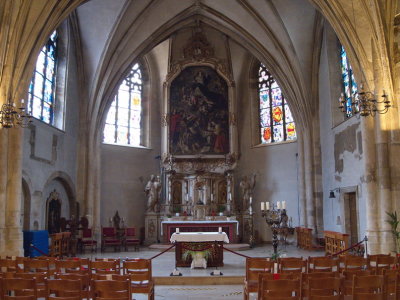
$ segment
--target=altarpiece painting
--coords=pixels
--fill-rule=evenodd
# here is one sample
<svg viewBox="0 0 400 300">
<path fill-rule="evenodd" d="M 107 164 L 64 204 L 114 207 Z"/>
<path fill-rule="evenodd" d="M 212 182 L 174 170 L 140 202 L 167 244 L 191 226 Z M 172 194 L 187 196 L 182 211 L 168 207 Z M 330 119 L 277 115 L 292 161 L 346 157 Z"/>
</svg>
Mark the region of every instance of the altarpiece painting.
<svg viewBox="0 0 400 300">
<path fill-rule="evenodd" d="M 170 116 L 169 137 L 170 153 L 173 155 L 197 155 L 201 154 L 210 155 L 226 154 L 230 152 L 229 145 L 229 130 L 228 87 L 226 82 L 215 70 L 210 67 L 204 66 L 191 66 L 186 68 L 172 81 L 170 89 Z"/>
</svg>

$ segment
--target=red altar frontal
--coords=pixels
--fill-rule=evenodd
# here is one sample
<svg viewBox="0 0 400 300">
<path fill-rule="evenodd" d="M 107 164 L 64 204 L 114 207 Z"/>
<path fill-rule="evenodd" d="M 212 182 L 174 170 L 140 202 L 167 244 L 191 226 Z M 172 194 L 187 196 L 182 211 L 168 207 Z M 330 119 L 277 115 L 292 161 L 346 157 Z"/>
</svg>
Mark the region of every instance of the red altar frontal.
<svg viewBox="0 0 400 300">
<path fill-rule="evenodd" d="M 238 221 L 234 220 L 232 221 L 165 221 L 161 222 L 162 228 L 163 241 L 166 243 L 170 242 L 170 239 L 173 233 L 175 233 L 178 227 L 180 232 L 218 232 L 219 227 L 222 227 L 222 232 L 225 232 L 229 239 L 231 243 L 236 243 L 238 239 Z"/>
</svg>

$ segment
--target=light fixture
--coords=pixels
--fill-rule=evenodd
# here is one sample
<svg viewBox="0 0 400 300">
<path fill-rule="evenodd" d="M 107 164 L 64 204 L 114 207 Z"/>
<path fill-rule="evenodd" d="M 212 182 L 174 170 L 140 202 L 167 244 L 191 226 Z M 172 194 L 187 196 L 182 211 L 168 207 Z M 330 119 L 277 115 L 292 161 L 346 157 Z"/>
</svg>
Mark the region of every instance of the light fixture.
<svg viewBox="0 0 400 300">
<path fill-rule="evenodd" d="M 10 100 L 6 103 L 2 105 L 0 113 L 0 124 L 1 124 L 3 128 L 11 128 L 17 125 L 21 127 L 28 127 L 31 122 L 32 122 L 31 117 L 30 115 L 25 112 L 24 101 L 22 98 L 21 103 L 21 104 L 19 108 L 16 107 L 15 103 L 14 103 Z"/>
<path fill-rule="evenodd" d="M 370 115 L 375 117 L 376 113 L 383 114 L 387 113 L 390 106 L 390 100 L 388 100 L 388 96 L 383 90 L 382 100 L 377 100 L 375 96 L 372 92 L 366 91 L 364 90 L 363 85 L 360 85 L 360 92 L 354 93 L 351 97 L 351 101 L 352 102 L 348 103 L 342 92 L 339 102 L 340 103 L 339 107 L 342 112 L 346 112 L 346 106 L 351 105 L 353 113 L 365 117 Z"/>
<path fill-rule="evenodd" d="M 336 191 L 340 192 L 340 188 L 336 188 L 331 190 L 330 191 L 329 198 L 332 199 L 336 198 L 334 191 L 338 190 Z"/>
</svg>

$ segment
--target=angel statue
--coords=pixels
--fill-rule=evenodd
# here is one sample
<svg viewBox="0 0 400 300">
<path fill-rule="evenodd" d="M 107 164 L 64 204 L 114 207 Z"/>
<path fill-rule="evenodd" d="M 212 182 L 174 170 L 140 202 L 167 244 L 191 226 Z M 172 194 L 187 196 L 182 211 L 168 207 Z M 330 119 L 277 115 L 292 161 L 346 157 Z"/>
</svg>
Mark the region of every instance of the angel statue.
<svg viewBox="0 0 400 300">
<path fill-rule="evenodd" d="M 151 175 L 150 179 L 146 185 L 145 189 L 145 193 L 148 198 L 147 207 L 147 211 L 152 212 L 156 212 L 156 207 L 159 203 L 161 187 L 161 184 L 159 176 Z"/>
<path fill-rule="evenodd" d="M 246 176 L 243 177 L 240 183 L 240 188 L 242 189 L 243 197 L 243 212 L 247 212 L 248 211 L 251 204 L 250 202 L 253 192 L 256 182 L 256 173 L 252 174 L 250 178 Z"/>
</svg>

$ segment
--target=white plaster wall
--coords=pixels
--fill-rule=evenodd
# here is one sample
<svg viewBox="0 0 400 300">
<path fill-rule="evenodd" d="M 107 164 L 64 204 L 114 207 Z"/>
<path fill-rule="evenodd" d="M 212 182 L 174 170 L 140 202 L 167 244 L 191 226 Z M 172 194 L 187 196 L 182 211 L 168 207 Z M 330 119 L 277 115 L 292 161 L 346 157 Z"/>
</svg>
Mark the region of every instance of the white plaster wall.
<svg viewBox="0 0 400 300">
<path fill-rule="evenodd" d="M 252 134 L 254 126 L 258 127 L 258 120 L 252 118 L 252 109 L 258 110 L 256 107 L 251 108 L 251 99 L 249 87 L 249 54 L 240 46 L 232 41 L 231 45 L 232 67 L 235 80 L 237 83 L 237 99 L 238 103 L 237 114 L 238 120 L 237 125 L 238 129 L 239 149 L 240 159 L 237 167 L 235 170 L 235 200 L 240 206 L 242 201 L 242 193 L 239 186 L 241 178 L 245 175 L 249 175 L 256 173 L 257 177 L 254 191 L 253 206 L 255 231 L 258 232 L 258 237 L 260 241 L 271 241 L 271 231 L 269 227 L 261 216 L 260 203 L 267 201 L 273 202 L 280 201 L 286 201 L 288 217 L 292 217 L 294 227 L 299 225 L 299 208 L 297 174 L 297 142 L 291 142 L 264 146 L 252 146 L 253 143 Z"/>
<path fill-rule="evenodd" d="M 324 229 L 335 231 L 344 232 L 343 198 L 337 190 L 335 191 L 336 199 L 329 199 L 329 193 L 331 189 L 338 188 L 342 190 L 357 188 L 358 198 L 359 238 L 364 237 L 366 228 L 366 203 L 361 188 L 360 177 L 363 172 L 363 158 L 362 153 L 360 119 L 353 117 L 335 126 L 337 118 L 338 104 L 338 98 L 340 95 L 340 68 L 338 56 L 335 57 L 334 41 L 332 35 L 332 29 L 328 27 L 325 31 L 325 35 L 321 55 L 321 63 L 319 72 L 320 121 L 323 183 L 324 205 Z M 339 158 L 343 160 L 343 170 L 338 166 L 339 162 L 335 158 L 335 148 L 343 148 L 343 143 L 349 142 L 338 137 L 344 134 L 353 126 L 356 128 L 357 135 L 355 143 L 356 147 L 355 151 L 340 151 Z M 341 219 L 341 224 L 337 225 L 337 218 L 339 215 Z"/>
<path fill-rule="evenodd" d="M 70 38 L 68 45 L 68 52 L 67 79 L 65 91 L 65 130 L 63 131 L 35 119 L 32 121 L 36 131 L 35 139 L 32 139 L 31 134 L 32 128 L 28 128 L 24 129 L 23 147 L 23 158 L 22 167 L 24 176 L 30 184 L 31 202 L 31 212 L 30 229 L 33 229 L 33 223 L 36 219 L 39 223 L 39 229 L 44 229 L 44 213 L 45 203 L 48 196 L 44 191 L 46 186 L 56 174 L 60 175 L 65 179 L 71 183 L 71 190 L 75 191 L 76 184 L 77 164 L 77 152 L 79 107 L 81 99 L 77 81 L 77 70 L 74 40 Z M 57 136 L 57 146 L 53 150 L 53 136 Z"/>
</svg>

